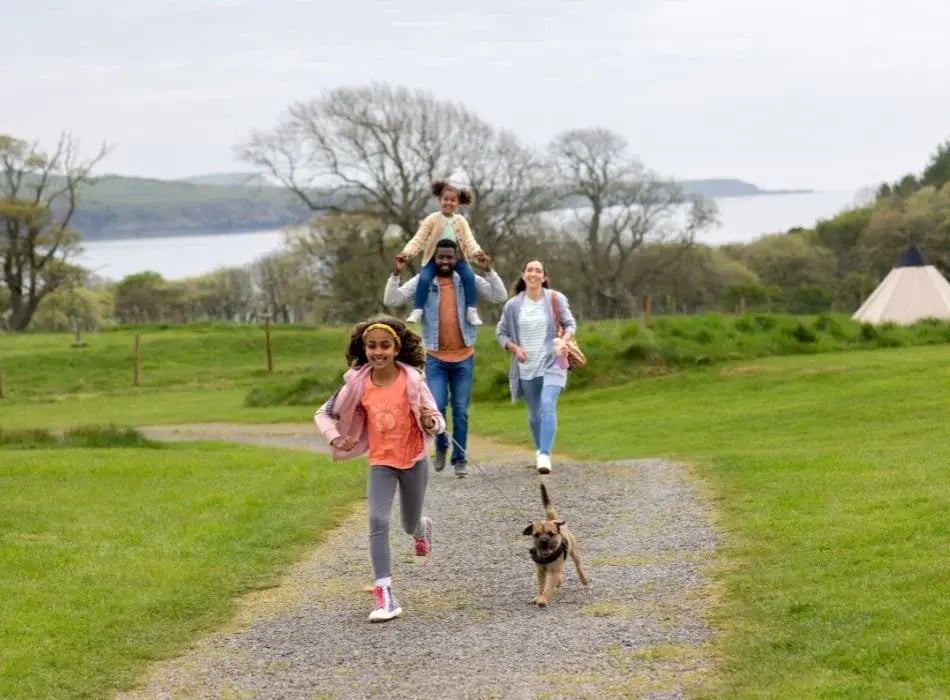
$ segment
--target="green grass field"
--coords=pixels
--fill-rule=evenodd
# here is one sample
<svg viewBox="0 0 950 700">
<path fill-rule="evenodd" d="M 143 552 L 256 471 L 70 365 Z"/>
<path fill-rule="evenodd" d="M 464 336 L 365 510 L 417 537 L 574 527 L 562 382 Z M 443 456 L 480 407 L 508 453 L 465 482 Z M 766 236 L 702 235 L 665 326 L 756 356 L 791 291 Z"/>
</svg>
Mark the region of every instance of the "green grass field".
<svg viewBox="0 0 950 700">
<path fill-rule="evenodd" d="M 239 595 L 276 584 L 278 573 L 314 542 L 316 534 L 334 526 L 365 489 L 365 473 L 351 463 L 332 464 L 325 457 L 298 452 L 208 445 L 137 449 L 50 448 L 36 445 L 0 451 L 3 504 L 0 510 L 0 669 L 0 698 L 71 698 L 104 697 L 111 690 L 130 686 L 148 662 L 178 652 L 198 633 L 226 621 Z"/>
<path fill-rule="evenodd" d="M 950 443 L 944 436 L 950 408 L 950 347 L 946 324 L 871 331 L 836 318 L 746 317 L 747 331 L 725 317 L 665 320 L 650 330 L 628 323 L 582 325 L 581 338 L 591 357 L 591 371 L 576 376 L 561 400 L 557 452 L 593 459 L 661 456 L 688 462 L 714 508 L 722 543 L 710 577 L 717 602 L 711 612 L 720 664 L 713 679 L 694 693 L 702 697 L 941 697 L 950 685 L 948 522 Z M 272 582 L 315 536 L 320 516 L 332 521 L 363 494 L 363 471 L 351 468 L 336 472 L 322 457 L 284 451 L 226 447 L 58 447 L 17 436 L 0 443 L 0 587 L 13 593 L 0 599 L 0 697 L 87 697 L 128 684 L 150 661 L 182 649 L 197 632 L 225 620 L 237 595 Z M 274 336 L 276 373 L 267 376 L 260 328 L 140 329 L 143 334 L 143 387 L 131 388 L 131 332 L 91 335 L 89 349 L 70 349 L 68 336 L 0 336 L 8 399 L 0 402 L 0 429 L 59 428 L 95 423 L 125 425 L 216 420 L 304 422 L 341 373 L 343 329 L 277 329 Z M 517 444 L 528 440 L 523 408 L 497 397 L 506 357 L 488 341 L 482 337 L 472 423 L 477 433 Z"/>
</svg>

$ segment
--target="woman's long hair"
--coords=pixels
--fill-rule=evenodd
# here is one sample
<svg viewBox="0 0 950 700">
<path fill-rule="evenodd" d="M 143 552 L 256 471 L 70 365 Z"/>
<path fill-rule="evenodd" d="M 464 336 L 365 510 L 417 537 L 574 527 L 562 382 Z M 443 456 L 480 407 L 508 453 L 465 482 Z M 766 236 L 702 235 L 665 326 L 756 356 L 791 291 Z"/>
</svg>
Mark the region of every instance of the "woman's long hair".
<svg viewBox="0 0 950 700">
<path fill-rule="evenodd" d="M 520 275 L 514 286 L 514 294 L 518 294 L 526 290 L 526 284 L 522 276 Z M 546 266 L 543 261 L 537 260 L 537 262 L 541 263 L 542 268 L 545 272 L 545 279 L 542 283 L 542 288 L 550 288 L 547 277 Z M 522 269 L 522 275 L 525 271 L 528 263 L 525 263 Z"/>
</svg>

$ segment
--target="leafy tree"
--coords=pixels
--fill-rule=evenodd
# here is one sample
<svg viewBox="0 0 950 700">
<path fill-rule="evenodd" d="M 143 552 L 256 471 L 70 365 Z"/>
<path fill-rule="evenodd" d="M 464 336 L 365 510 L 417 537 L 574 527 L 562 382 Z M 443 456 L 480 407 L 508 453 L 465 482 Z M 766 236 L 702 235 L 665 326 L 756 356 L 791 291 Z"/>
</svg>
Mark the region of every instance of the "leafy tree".
<svg viewBox="0 0 950 700">
<path fill-rule="evenodd" d="M 950 139 L 947 139 L 937 147 L 936 151 L 932 154 L 928 163 L 924 170 L 920 179 L 921 185 L 926 186 L 933 186 L 938 188 L 950 181 Z"/>
<path fill-rule="evenodd" d="M 210 320 L 236 322 L 252 320 L 257 309 L 257 300 L 250 267 L 237 267 L 221 268 L 205 275 L 185 280 L 190 320 Z"/>
<path fill-rule="evenodd" d="M 69 261 L 80 251 L 79 235 L 70 228 L 70 221 L 79 206 L 79 193 L 82 183 L 91 181 L 92 168 L 106 155 L 108 149 L 104 144 L 95 156 L 84 161 L 79 155 L 77 143 L 69 135 L 63 134 L 52 153 L 44 152 L 39 145 L 0 134 L 0 265 L 2 269 L 2 281 L 9 295 L 9 327 L 16 331 L 26 330 L 44 297 L 56 291 L 79 283 L 84 275 L 82 269 Z"/>
<path fill-rule="evenodd" d="M 392 267 L 391 260 L 401 245 L 399 236 L 380 219 L 354 214 L 338 214 L 316 219 L 308 231 L 296 231 L 288 241 L 290 256 L 310 269 L 310 288 L 315 295 L 314 304 L 324 308 L 323 320 L 340 322 L 366 316 L 383 310 L 382 292 Z"/>
<path fill-rule="evenodd" d="M 796 290 L 803 286 L 807 289 L 818 288 L 830 291 L 834 286 L 835 259 L 831 251 L 824 247 L 811 242 L 807 235 L 797 234 L 776 234 L 765 236 L 746 245 L 724 247 L 724 252 L 738 259 L 757 275 L 762 285 L 766 287 L 774 286 L 781 290 L 781 297 L 788 304 L 795 303 Z"/>
<path fill-rule="evenodd" d="M 873 212 L 858 252 L 863 262 L 864 271 L 877 279 L 881 279 L 897 262 L 911 243 L 919 245 L 929 260 L 945 275 L 950 274 L 950 187 L 937 188 L 930 186 L 919 189 L 909 197 L 884 199 L 878 203 Z"/>
<path fill-rule="evenodd" d="M 631 264 L 627 285 L 639 299 L 648 293 L 653 299 L 652 306 L 655 313 L 695 312 L 719 307 L 727 288 L 732 285 L 757 284 L 757 277 L 742 264 L 729 258 L 717 248 L 699 245 L 683 249 L 679 244 L 646 244 L 638 250 Z M 731 311 L 734 306 L 730 305 L 726 308 Z"/>
<path fill-rule="evenodd" d="M 32 320 L 32 327 L 38 330 L 62 332 L 69 331 L 78 333 L 98 330 L 110 326 L 113 322 L 114 301 L 111 293 L 103 290 L 98 291 L 82 287 L 54 291 L 43 298 Z"/>
<path fill-rule="evenodd" d="M 125 323 L 169 321 L 173 320 L 172 308 L 176 305 L 179 295 L 170 283 L 166 282 L 162 275 L 153 271 L 146 271 L 127 276 L 117 283 L 114 290 L 115 302 L 115 313 L 120 322 Z"/>
<path fill-rule="evenodd" d="M 828 310 L 832 301 L 832 293 L 829 286 L 811 283 L 805 283 L 797 286 L 792 290 L 788 308 L 791 313 L 802 314 L 812 314 Z"/>
<path fill-rule="evenodd" d="M 867 230 L 872 217 L 872 209 L 868 207 L 845 210 L 828 220 L 819 220 L 815 227 L 815 237 L 818 243 L 831 251 L 835 258 L 835 274 L 839 279 L 860 269 L 860 262 L 854 254 Z"/>
</svg>

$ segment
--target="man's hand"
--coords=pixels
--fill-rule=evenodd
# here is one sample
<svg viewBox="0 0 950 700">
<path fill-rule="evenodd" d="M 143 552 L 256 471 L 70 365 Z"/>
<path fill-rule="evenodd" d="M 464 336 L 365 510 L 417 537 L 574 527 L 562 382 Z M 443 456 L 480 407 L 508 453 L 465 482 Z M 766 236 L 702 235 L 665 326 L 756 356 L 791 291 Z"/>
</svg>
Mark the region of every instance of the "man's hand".
<svg viewBox="0 0 950 700">
<path fill-rule="evenodd" d="M 484 251 L 478 251 L 475 255 L 475 259 L 474 261 L 476 264 L 482 271 L 487 272 L 491 269 L 491 257 L 487 255 Z"/>
<path fill-rule="evenodd" d="M 400 253 L 395 256 L 394 261 L 394 270 L 393 274 L 397 276 L 404 270 L 406 266 L 409 258 L 405 255 Z"/>
<path fill-rule="evenodd" d="M 350 436 L 339 436 L 330 441 L 331 446 L 342 451 L 350 451 L 355 447 L 357 440 Z"/>
</svg>

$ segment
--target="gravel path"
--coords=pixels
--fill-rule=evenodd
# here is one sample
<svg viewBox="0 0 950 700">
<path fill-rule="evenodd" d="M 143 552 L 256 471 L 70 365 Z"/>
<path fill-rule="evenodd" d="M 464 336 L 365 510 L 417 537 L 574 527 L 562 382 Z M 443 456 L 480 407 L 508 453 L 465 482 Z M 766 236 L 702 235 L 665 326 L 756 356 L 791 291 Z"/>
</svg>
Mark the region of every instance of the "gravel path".
<svg viewBox="0 0 950 700">
<path fill-rule="evenodd" d="M 229 626 L 199 641 L 187 655 L 152 667 L 139 690 L 119 698 L 591 698 L 614 697 L 679 698 L 711 668 L 711 629 L 702 618 L 711 593 L 700 568 L 711 559 L 717 542 L 708 512 L 684 467 L 657 459 L 585 464 L 556 459 L 553 473 L 545 479 L 556 507 L 578 537 L 591 586 L 584 590 L 569 562 L 564 584 L 546 610 L 532 606 L 536 574 L 528 555 L 529 539 L 520 534 L 527 520 L 542 516 L 537 474 L 528 465 L 533 455 L 476 439 L 470 447 L 472 477 L 460 480 L 447 472 L 432 475 L 425 509 L 435 522 L 433 557 L 428 566 L 418 566 L 411 555 L 411 540 L 393 522 L 394 590 L 405 616 L 382 625 L 365 622 L 372 600 L 365 588 L 371 583 L 364 504 L 289 572 L 279 587 L 246 596 Z M 151 428 L 143 432 L 156 439 L 221 439 L 322 451 L 312 426 L 242 426 L 212 425 Z"/>
</svg>

